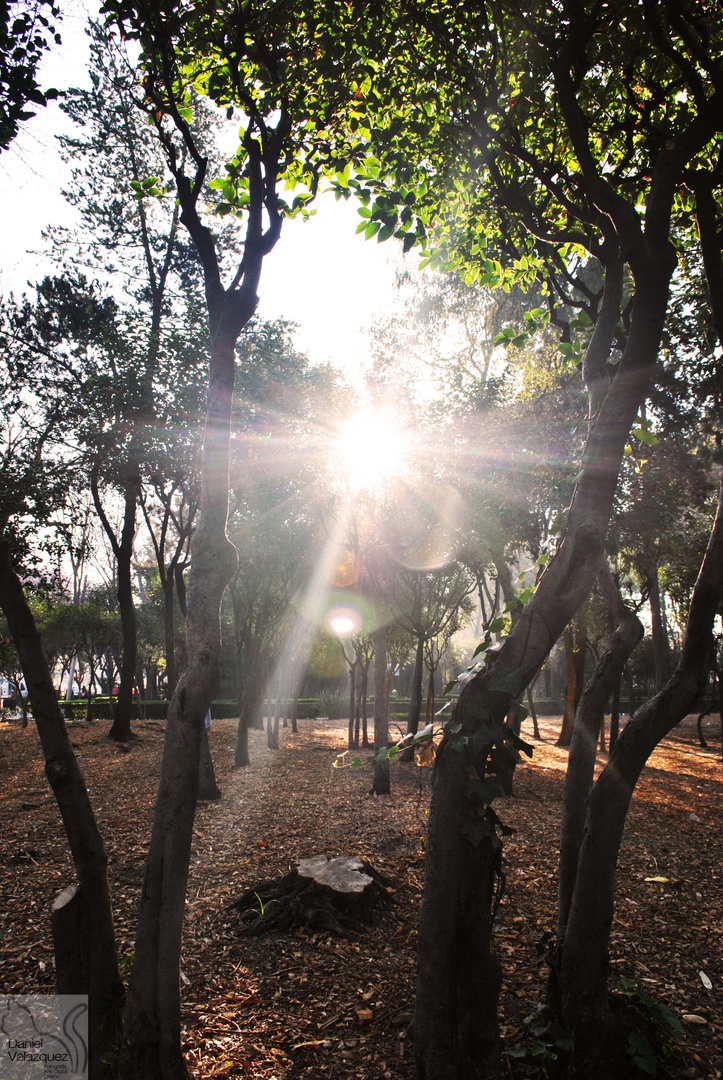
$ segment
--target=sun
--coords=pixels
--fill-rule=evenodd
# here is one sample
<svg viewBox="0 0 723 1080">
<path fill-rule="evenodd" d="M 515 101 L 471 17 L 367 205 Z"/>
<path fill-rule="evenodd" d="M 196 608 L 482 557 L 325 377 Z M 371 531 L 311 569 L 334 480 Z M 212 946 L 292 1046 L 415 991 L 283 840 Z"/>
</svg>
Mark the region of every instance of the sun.
<svg viewBox="0 0 723 1080">
<path fill-rule="evenodd" d="M 350 416 L 339 429 L 335 442 L 336 462 L 337 471 L 347 482 L 352 491 L 373 491 L 383 487 L 392 478 L 403 473 L 408 465 L 410 441 L 397 416 L 389 409 L 366 408 Z"/>
</svg>

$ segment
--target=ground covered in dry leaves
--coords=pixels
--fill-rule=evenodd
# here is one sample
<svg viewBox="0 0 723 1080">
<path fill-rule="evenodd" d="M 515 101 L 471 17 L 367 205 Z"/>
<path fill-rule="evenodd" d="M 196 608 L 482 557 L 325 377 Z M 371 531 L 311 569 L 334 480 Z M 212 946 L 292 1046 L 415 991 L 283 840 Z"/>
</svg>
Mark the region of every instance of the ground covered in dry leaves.
<svg viewBox="0 0 723 1080">
<path fill-rule="evenodd" d="M 340 721 L 301 721 L 298 736 L 284 730 L 282 750 L 268 751 L 262 733 L 252 733 L 252 767 L 232 772 L 233 721 L 215 721 L 210 739 L 224 800 L 198 807 L 191 869 L 182 970 L 186 1055 L 197 1080 L 225 1077 L 277 1080 L 412 1079 L 413 1069 L 407 1028 L 413 1009 L 416 921 L 421 895 L 430 769 L 393 763 L 391 798 L 371 798 L 369 771 L 331 768 L 347 737 Z M 618 899 L 611 949 L 612 983 L 631 978 L 683 1018 L 686 1040 L 678 1075 L 720 1079 L 723 1068 L 723 844 L 720 822 L 722 778 L 718 716 L 707 726 L 712 749 L 699 749 L 691 717 L 655 753 L 638 788 L 620 860 Z M 53 992 L 54 981 L 48 904 L 74 878 L 59 815 L 45 778 L 35 729 L 4 722 L 0 727 L 1 824 L 0 875 L 0 993 Z M 538 942 L 555 924 L 557 837 L 566 752 L 554 747 L 558 721 L 542 721 L 544 741 L 535 744 L 534 762 L 518 769 L 515 797 L 496 804 L 502 818 L 518 831 L 505 845 L 507 887 L 496 925 L 496 941 L 506 974 L 500 1014 L 508 1052 L 529 1042 L 530 1019 L 544 1000 L 546 967 Z M 107 847 L 119 950 L 127 967 L 132 961 L 134 927 L 163 737 L 161 724 L 137 724 L 140 740 L 125 749 L 106 739 L 107 724 L 73 724 L 71 734 Z M 226 908 L 251 884 L 285 874 L 301 858 L 321 853 L 362 856 L 393 882 L 393 903 L 376 927 L 350 941 L 315 934 L 244 938 L 238 916 Z M 531 1058 L 505 1056 L 508 1076 L 530 1076 Z"/>
</svg>

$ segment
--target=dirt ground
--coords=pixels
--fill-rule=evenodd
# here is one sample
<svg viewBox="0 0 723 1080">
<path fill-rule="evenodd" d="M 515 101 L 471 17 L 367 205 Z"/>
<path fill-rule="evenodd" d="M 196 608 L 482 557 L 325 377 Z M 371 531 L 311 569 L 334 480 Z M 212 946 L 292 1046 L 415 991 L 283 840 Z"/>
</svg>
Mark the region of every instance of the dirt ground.
<svg viewBox="0 0 723 1080">
<path fill-rule="evenodd" d="M 333 769 L 332 763 L 347 737 L 342 721 L 301 721 L 298 736 L 284 730 L 281 751 L 268 751 L 262 733 L 251 734 L 252 767 L 232 772 L 234 721 L 215 721 L 210 739 L 223 801 L 198 807 L 192 858 L 182 970 L 186 1056 L 196 1078 L 251 1077 L 261 1080 L 411 1080 L 413 1071 L 407 1027 L 413 1010 L 416 922 L 423 882 L 423 853 L 431 769 L 392 763 L 392 797 L 371 797 L 368 769 Z M 723 777 L 718 716 L 706 723 L 711 749 L 699 749 L 691 717 L 655 752 L 637 790 L 620 859 L 617 908 L 611 943 L 612 984 L 631 979 L 681 1017 L 686 1036 L 677 1075 L 713 1079 L 723 1072 L 723 843 L 720 824 Z M 515 797 L 494 804 L 504 821 L 518 830 L 505 846 L 507 886 L 496 924 L 496 944 L 506 974 L 500 1010 L 509 1077 L 532 1076 L 532 1059 L 507 1056 L 529 1042 L 530 1020 L 545 999 L 546 963 L 538 942 L 555 923 L 557 837 L 566 752 L 554 747 L 559 719 L 542 720 L 543 742 L 535 742 L 534 760 L 517 771 Z M 0 993 L 53 992 L 54 976 L 49 920 L 49 902 L 74 879 L 59 815 L 44 776 L 39 743 L 34 729 L 0 723 Z M 107 847 L 119 952 L 129 965 L 163 735 L 162 724 L 137 724 L 140 740 L 126 749 L 109 742 L 104 722 L 73 724 L 71 734 Z M 226 907 L 251 884 L 284 874 L 301 858 L 321 853 L 363 856 L 393 882 L 393 903 L 377 926 L 352 941 L 311 934 L 243 938 L 238 916 Z"/>
</svg>

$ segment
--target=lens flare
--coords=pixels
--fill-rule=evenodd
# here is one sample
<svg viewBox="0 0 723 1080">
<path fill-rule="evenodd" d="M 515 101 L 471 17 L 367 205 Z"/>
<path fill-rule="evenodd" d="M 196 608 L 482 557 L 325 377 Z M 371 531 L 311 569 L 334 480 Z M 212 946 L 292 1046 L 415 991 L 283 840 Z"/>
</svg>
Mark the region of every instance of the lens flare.
<svg viewBox="0 0 723 1080">
<path fill-rule="evenodd" d="M 343 606 L 339 605 L 331 608 L 327 611 L 324 620 L 327 630 L 336 637 L 345 638 L 349 637 L 360 632 L 363 625 L 363 619 L 361 613 L 355 608 L 351 606 Z"/>
</svg>

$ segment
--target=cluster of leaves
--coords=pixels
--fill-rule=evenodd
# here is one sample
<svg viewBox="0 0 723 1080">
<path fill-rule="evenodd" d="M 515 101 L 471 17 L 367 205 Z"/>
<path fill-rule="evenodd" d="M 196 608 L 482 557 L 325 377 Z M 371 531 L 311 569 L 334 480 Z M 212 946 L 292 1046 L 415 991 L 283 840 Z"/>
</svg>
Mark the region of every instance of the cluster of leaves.
<svg viewBox="0 0 723 1080">
<path fill-rule="evenodd" d="M 547 1006 L 541 1006 L 523 1020 L 526 1030 L 526 1037 L 524 1042 L 508 1048 L 506 1052 L 507 1056 L 514 1059 L 529 1058 L 537 1064 L 542 1066 L 543 1074 L 547 1074 L 546 1065 L 556 1061 L 560 1055 L 567 1055 L 573 1050 L 574 1040 L 572 1033 L 563 1028 L 558 1021 L 549 1019 Z"/>
<path fill-rule="evenodd" d="M 15 138 L 20 123 L 36 114 L 27 105 L 45 106 L 49 100 L 57 98 L 60 92 L 53 88 L 41 90 L 37 80 L 37 69 L 39 61 L 52 42 L 60 45 L 61 39 L 52 22 L 60 17 L 60 8 L 51 0 L 21 0 L 15 3 L 4 0 L 0 4 L 0 152 Z"/>
<path fill-rule="evenodd" d="M 430 724 L 415 734 L 406 736 L 397 743 L 382 747 L 373 755 L 367 758 L 366 763 L 359 755 L 349 756 L 349 750 L 339 753 L 332 763 L 334 768 L 359 768 L 366 764 L 372 767 L 379 762 L 387 760 L 394 760 L 406 749 L 412 746 L 415 752 L 415 758 L 419 764 L 429 764 L 432 759 L 435 735 L 433 725 Z"/>
<path fill-rule="evenodd" d="M 678 1044 L 684 1040 L 685 1034 L 680 1020 L 665 1003 L 658 1001 L 649 994 L 640 990 L 634 981 L 623 979 L 617 990 L 632 1003 L 652 1026 L 655 1033 L 655 1048 L 646 1034 L 635 1031 L 628 1036 L 627 1052 L 640 1070 L 653 1076 L 659 1075 L 660 1069 L 667 1076 L 677 1076 L 676 1060 L 679 1055 Z"/>
<path fill-rule="evenodd" d="M 506 836 L 513 834 L 515 830 L 504 824 L 492 807 L 494 800 L 506 792 L 501 775 L 509 774 L 519 760 L 520 751 L 532 758 L 534 748 L 520 738 L 507 721 L 498 722 L 492 719 L 487 710 L 482 710 L 481 716 L 473 731 L 466 732 L 463 723 L 453 716 L 445 728 L 445 735 L 452 749 L 465 755 L 468 776 L 465 787 L 465 794 L 471 806 L 471 812 L 464 822 L 462 828 L 470 843 L 476 848 L 484 839 L 490 839 L 499 845 L 499 834 Z M 490 691 L 509 691 L 508 680 L 491 674 L 487 677 Z M 510 709 L 521 721 L 529 714 L 519 702 L 510 701 Z"/>
</svg>

